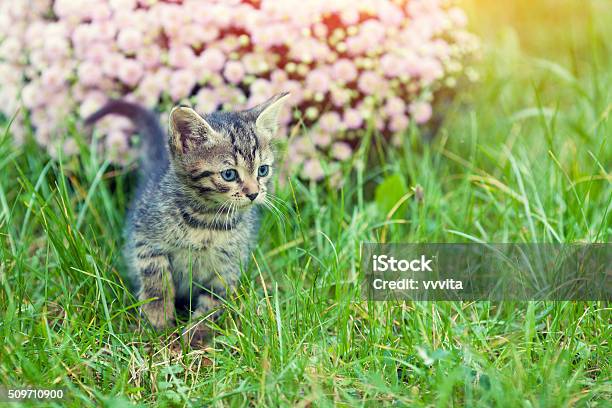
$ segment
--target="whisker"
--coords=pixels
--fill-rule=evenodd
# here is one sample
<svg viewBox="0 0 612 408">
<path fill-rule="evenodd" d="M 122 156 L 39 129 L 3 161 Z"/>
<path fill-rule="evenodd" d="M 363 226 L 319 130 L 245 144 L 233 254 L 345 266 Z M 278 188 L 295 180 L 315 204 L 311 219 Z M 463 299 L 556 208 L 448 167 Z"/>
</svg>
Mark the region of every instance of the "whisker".
<svg viewBox="0 0 612 408">
<path fill-rule="evenodd" d="M 217 219 L 219 219 L 222 214 L 223 211 L 226 207 L 226 205 L 230 204 L 230 200 L 228 199 L 223 202 L 213 217 L 212 222 L 213 225 L 215 225 L 217 221 Z"/>
<path fill-rule="evenodd" d="M 286 217 L 285 214 L 276 207 L 271 201 L 266 198 L 263 201 L 264 204 L 277 219 L 280 224 L 281 224 L 283 229 L 285 229 L 286 225 L 286 223 L 290 223 L 289 222 Z"/>
<path fill-rule="evenodd" d="M 268 199 L 269 197 L 269 202 L 280 212 L 285 216 L 287 215 L 286 212 L 291 214 L 292 216 L 296 215 L 292 208 L 283 200 L 272 194 L 268 194 L 266 198 Z M 277 207 L 282 207 L 280 208 Z"/>
<path fill-rule="evenodd" d="M 284 200 L 273 194 L 269 193 L 266 195 L 277 204 L 281 206 L 290 212 L 295 213 L 295 212 L 291 206 Z"/>
<path fill-rule="evenodd" d="M 227 230 L 231 224 L 232 219 L 233 220 L 235 209 L 236 211 L 237 204 L 232 201 L 230 204 L 229 210 L 226 215 L 226 220 L 224 225 Z"/>
</svg>

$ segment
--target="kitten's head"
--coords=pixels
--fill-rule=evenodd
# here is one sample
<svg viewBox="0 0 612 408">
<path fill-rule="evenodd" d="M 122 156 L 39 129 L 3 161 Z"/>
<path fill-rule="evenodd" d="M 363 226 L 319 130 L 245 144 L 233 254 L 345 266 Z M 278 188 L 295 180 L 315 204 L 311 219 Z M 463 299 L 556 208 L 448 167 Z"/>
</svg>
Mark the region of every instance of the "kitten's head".
<svg viewBox="0 0 612 408">
<path fill-rule="evenodd" d="M 189 107 L 175 107 L 170 114 L 169 133 L 169 146 L 173 165 L 177 173 L 188 189 L 205 202 L 219 205 L 224 204 L 229 208 L 230 204 L 237 208 L 244 208 L 264 201 L 273 170 L 274 156 L 272 141 L 278 129 L 280 109 L 288 96 L 287 92 L 275 96 L 262 104 L 248 110 L 235 112 L 216 112 L 201 116 Z"/>
</svg>

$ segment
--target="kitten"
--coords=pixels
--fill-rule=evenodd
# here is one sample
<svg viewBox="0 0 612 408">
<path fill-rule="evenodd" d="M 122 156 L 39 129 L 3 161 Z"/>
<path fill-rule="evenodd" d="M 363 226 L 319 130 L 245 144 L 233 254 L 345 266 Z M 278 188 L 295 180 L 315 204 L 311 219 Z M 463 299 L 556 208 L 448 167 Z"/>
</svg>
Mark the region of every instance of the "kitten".
<svg viewBox="0 0 612 408">
<path fill-rule="evenodd" d="M 274 155 L 271 142 L 277 131 L 279 111 L 289 94 L 282 93 L 251 109 L 237 112 L 216 112 L 201 116 L 189 107 L 176 107 L 170 112 L 167 150 L 164 133 L 154 114 L 137 105 L 122 101 L 112 101 L 87 119 L 86 123 L 91 124 L 108 114 L 119 114 L 129 118 L 134 122 L 144 139 L 146 150 L 141 166 L 141 175 L 136 195 L 127 216 L 125 255 L 129 273 L 139 301 L 147 301 L 140 309 L 156 329 L 163 329 L 174 324 L 175 301 L 195 305 L 194 317 L 210 314 L 220 305 L 220 300 L 236 287 L 240 272 L 248 263 L 251 250 L 255 243 L 258 229 L 258 205 L 265 201 L 273 173 Z"/>
</svg>

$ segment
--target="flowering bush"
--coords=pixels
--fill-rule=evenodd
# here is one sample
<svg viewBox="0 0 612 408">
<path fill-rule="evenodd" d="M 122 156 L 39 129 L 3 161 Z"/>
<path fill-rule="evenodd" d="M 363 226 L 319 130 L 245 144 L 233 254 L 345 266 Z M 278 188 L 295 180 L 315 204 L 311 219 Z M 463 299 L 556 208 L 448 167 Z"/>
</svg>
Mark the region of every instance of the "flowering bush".
<svg viewBox="0 0 612 408">
<path fill-rule="evenodd" d="M 17 139 L 28 124 L 33 126 L 38 143 L 52 150 L 64 132 L 67 116 L 74 114 L 82 118 L 102 106 L 109 97 L 123 97 L 163 111 L 179 101 L 190 103 L 199 111 L 206 112 L 221 108 L 243 108 L 260 102 L 277 92 L 288 91 L 292 93 L 293 115 L 288 109 L 282 120 L 285 127 L 304 123 L 307 131 L 292 139 L 289 147 L 291 164 L 300 166 L 303 177 L 318 179 L 324 175 L 318 158 L 322 155 L 333 162 L 348 159 L 364 127 L 370 123 L 386 135 L 400 134 L 413 121 L 417 124 L 426 123 L 432 115 L 432 103 L 438 90 L 453 87 L 459 75 L 473 75 L 462 64 L 478 47 L 474 37 L 465 31 L 466 18 L 462 10 L 442 0 L 224 0 L 97 0 L 36 0 L 28 1 L 0 0 L 0 111 L 11 117 L 21 104 L 29 115 L 20 115 L 15 126 Z M 121 118 L 110 118 L 102 124 L 103 135 L 101 147 L 120 158 L 130 151 L 129 122 Z M 68 153 L 76 150 L 75 141 L 63 140 L 63 150 Z"/>
</svg>

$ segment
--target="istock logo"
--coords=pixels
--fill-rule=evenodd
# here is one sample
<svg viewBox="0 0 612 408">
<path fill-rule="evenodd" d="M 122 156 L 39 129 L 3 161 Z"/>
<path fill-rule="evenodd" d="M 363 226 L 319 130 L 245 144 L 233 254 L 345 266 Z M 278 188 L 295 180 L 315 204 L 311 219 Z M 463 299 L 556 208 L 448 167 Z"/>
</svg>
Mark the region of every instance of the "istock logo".
<svg viewBox="0 0 612 408">
<path fill-rule="evenodd" d="M 433 271 L 430 265 L 434 259 L 428 259 L 424 254 L 419 258 L 410 260 L 402 259 L 397 259 L 392 256 L 384 255 L 373 255 L 372 259 L 374 272 L 381 272 L 390 271 L 395 272 L 399 271 L 403 272 L 410 271 L 416 272 Z"/>
</svg>

